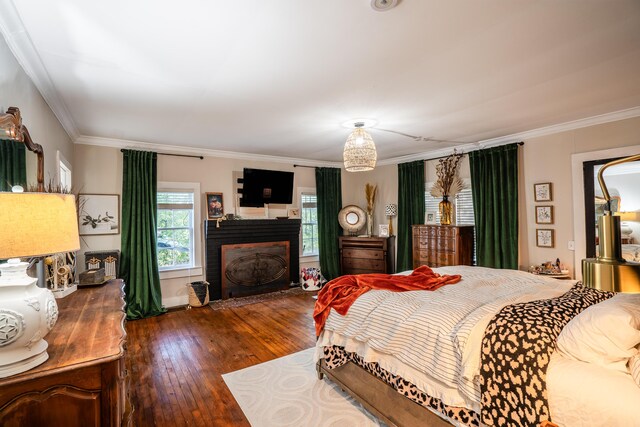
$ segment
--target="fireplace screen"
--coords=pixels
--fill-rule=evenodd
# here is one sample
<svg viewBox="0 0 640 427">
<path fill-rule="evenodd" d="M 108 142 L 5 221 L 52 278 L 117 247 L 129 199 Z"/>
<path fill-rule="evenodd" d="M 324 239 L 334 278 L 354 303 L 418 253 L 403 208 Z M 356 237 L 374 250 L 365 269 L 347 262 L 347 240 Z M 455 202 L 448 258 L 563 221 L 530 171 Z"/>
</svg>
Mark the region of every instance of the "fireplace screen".
<svg viewBox="0 0 640 427">
<path fill-rule="evenodd" d="M 249 287 L 276 286 L 287 286 L 289 282 L 289 241 L 284 241 L 276 242 L 254 243 L 223 245 L 221 249 L 222 267 L 222 291 Z"/>
</svg>

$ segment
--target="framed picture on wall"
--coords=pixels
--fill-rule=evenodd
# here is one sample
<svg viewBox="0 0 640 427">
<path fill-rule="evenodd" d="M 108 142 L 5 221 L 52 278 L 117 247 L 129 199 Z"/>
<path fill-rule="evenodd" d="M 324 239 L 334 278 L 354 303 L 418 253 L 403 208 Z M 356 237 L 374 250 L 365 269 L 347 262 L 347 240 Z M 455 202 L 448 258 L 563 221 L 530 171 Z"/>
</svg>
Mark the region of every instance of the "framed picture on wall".
<svg viewBox="0 0 640 427">
<path fill-rule="evenodd" d="M 534 196 L 535 202 L 552 201 L 552 183 L 541 183 L 537 184 L 534 184 Z"/>
<path fill-rule="evenodd" d="M 119 221 L 120 217 L 119 194 L 78 194 L 79 230 L 79 235 L 102 235 L 119 234 Z"/>
<path fill-rule="evenodd" d="M 208 218 L 210 220 L 221 218 L 223 215 L 224 208 L 223 207 L 223 193 L 206 193 L 206 199 Z"/>
<path fill-rule="evenodd" d="M 554 229 L 536 229 L 536 246 L 541 247 L 550 248 L 554 248 Z"/>
<path fill-rule="evenodd" d="M 535 206 L 536 212 L 536 224 L 553 224 L 553 206 Z"/>
</svg>

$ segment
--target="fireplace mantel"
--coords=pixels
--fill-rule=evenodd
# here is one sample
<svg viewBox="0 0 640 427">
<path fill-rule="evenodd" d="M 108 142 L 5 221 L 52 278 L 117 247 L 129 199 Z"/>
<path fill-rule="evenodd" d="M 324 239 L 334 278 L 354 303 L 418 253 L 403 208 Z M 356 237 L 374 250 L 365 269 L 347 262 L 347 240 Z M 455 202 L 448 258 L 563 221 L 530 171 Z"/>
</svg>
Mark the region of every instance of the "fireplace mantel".
<svg viewBox="0 0 640 427">
<path fill-rule="evenodd" d="M 222 292 L 221 251 L 222 245 L 289 241 L 289 279 L 286 284 L 299 281 L 299 236 L 301 223 L 301 219 L 261 219 L 259 220 L 227 220 L 218 222 L 214 220 L 205 220 L 206 250 L 206 278 L 209 283 L 210 299 L 225 299 L 231 297 L 245 296 L 257 293 L 271 292 L 283 288 L 266 285 L 252 288 L 229 290 Z"/>
</svg>

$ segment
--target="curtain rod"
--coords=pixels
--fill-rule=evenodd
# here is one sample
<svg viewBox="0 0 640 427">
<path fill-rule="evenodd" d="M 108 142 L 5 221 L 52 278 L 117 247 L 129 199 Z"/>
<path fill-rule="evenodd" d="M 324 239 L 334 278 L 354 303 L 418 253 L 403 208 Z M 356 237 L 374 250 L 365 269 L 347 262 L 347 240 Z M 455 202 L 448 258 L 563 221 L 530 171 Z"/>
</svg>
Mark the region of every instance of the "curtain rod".
<svg viewBox="0 0 640 427">
<path fill-rule="evenodd" d="M 193 158 L 197 158 L 201 160 L 205 158 L 203 156 L 193 155 L 180 154 L 162 153 L 157 153 L 158 155 L 171 156 L 182 157 Z M 125 150 L 126 149 L 121 149 L 121 152 L 124 152 Z"/>
<path fill-rule="evenodd" d="M 297 167 L 313 168 L 317 168 L 314 166 L 301 165 L 295 164 L 292 166 Z"/>
<path fill-rule="evenodd" d="M 443 159 L 448 157 L 450 156 L 441 156 L 439 157 L 423 159 L 426 161 L 435 160 Z M 520 142 L 516 142 L 516 144 L 519 146 L 523 146 L 525 143 L 522 141 L 518 141 Z M 462 153 L 465 154 L 469 154 L 467 153 Z"/>
</svg>

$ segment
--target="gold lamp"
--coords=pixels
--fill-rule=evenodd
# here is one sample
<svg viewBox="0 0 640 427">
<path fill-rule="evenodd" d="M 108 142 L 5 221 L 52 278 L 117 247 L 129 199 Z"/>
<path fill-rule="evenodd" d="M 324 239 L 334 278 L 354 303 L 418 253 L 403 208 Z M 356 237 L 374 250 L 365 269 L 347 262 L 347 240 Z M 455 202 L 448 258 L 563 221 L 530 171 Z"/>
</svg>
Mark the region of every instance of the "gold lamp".
<svg viewBox="0 0 640 427">
<path fill-rule="evenodd" d="M 640 154 L 609 162 L 598 171 L 598 179 L 606 204 L 604 215 L 600 217 L 598 222 L 599 252 L 597 258 L 582 259 L 582 271 L 584 284 L 594 288 L 610 291 L 640 293 L 640 263 L 627 261 L 622 256 L 620 216 L 612 215 L 610 204 L 611 199 L 602 174 L 608 167 L 628 162 L 640 160 Z"/>
<path fill-rule="evenodd" d="M 43 339 L 57 322 L 58 310 L 54 296 L 50 290 L 36 287 L 37 280 L 27 275 L 28 262 L 20 262 L 20 257 L 37 257 L 55 253 L 75 251 L 80 248 L 75 200 L 73 195 L 46 193 L 18 193 L 0 192 L 0 216 L 2 223 L 0 230 L 0 260 L 9 259 L 0 264 L 0 378 L 23 372 L 40 364 L 48 359 L 47 342 Z"/>
</svg>

